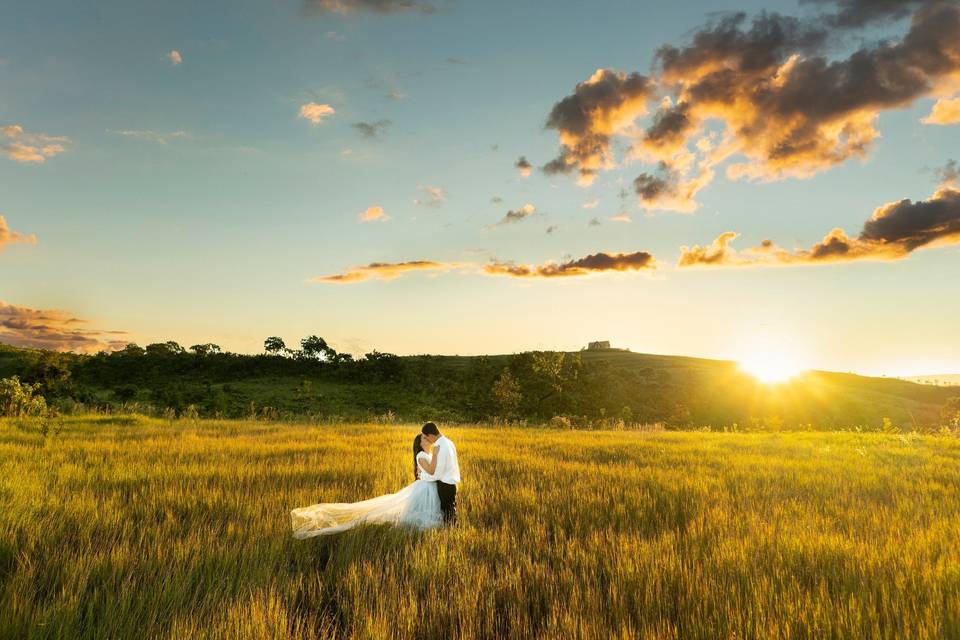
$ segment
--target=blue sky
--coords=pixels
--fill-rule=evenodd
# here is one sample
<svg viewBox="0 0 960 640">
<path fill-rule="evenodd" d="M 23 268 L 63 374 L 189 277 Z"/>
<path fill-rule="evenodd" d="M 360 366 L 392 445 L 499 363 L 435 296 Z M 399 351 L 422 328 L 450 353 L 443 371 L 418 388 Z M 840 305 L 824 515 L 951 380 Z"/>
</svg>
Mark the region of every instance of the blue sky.
<svg viewBox="0 0 960 640">
<path fill-rule="evenodd" d="M 896 108 L 878 109 L 875 139 L 864 159 L 848 159 L 804 179 L 732 180 L 721 172 L 697 194 L 694 213 L 648 209 L 638 203 L 631 182 L 649 164 L 623 157 L 635 132 L 616 136 L 617 163 L 583 188 L 573 175 L 547 175 L 538 169 L 558 154 L 558 131 L 544 127 L 551 108 L 599 69 L 649 74 L 659 45 L 685 45 L 716 11 L 767 9 L 805 17 L 830 7 L 785 3 L 571 3 L 455 2 L 435 12 L 308 11 L 298 2 L 9 2 L 0 11 L 0 126 L 21 126 L 26 135 L 69 140 L 40 164 L 0 156 L 0 213 L 13 231 L 36 235 L 36 244 L 0 245 L 0 300 L 22 309 L 59 311 L 84 320 L 88 331 L 117 330 L 129 341 L 215 342 L 234 351 L 256 352 L 269 334 L 292 341 L 315 332 L 342 350 L 464 354 L 578 348 L 594 338 L 642 351 L 738 359 L 763 339 L 798 353 L 808 367 L 892 374 L 960 371 L 960 342 L 954 338 L 960 258 L 956 244 L 918 249 L 898 258 L 783 267 L 677 268 L 680 246 L 708 245 L 723 232 L 736 230 L 741 250 L 769 239 L 788 250 L 812 246 L 837 226 L 855 237 L 876 207 L 905 198 L 925 200 L 938 188 L 934 170 L 958 155 L 960 127 L 921 124 L 939 95 L 929 93 Z M 534 265 L 640 251 L 654 255 L 659 268 L 563 278 L 500 278 L 476 271 L 492 260 Z M 312 277 L 346 272 L 354 266 L 416 260 L 479 266 L 341 284 L 307 282 Z M 910 25 L 906 17 L 860 31 L 826 53 L 836 59 L 882 35 L 899 38 Z M 297 114 L 308 103 L 328 105 L 336 111 L 315 124 Z M 516 223 L 490 226 L 529 202 L 537 213 Z M 353 124 L 390 121 L 377 138 L 365 138 Z M 357 217 L 371 206 L 382 206 L 389 220 L 363 223 Z M 424 207 L 425 187 L 442 188 L 442 203 Z M 522 155 L 535 166 L 527 179 L 513 166 Z M 626 212 L 630 223 L 609 219 Z"/>
</svg>

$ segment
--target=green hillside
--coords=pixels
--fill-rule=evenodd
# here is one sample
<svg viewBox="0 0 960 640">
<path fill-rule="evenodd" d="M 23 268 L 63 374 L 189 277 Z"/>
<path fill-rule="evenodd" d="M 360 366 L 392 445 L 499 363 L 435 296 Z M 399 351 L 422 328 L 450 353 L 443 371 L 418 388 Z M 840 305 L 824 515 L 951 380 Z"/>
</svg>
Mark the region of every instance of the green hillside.
<svg viewBox="0 0 960 640">
<path fill-rule="evenodd" d="M 223 353 L 214 345 L 197 345 L 188 351 L 171 342 L 90 357 L 0 346 L 0 377 L 18 375 L 23 380 L 40 384 L 42 393 L 61 410 L 89 409 L 134 410 L 144 413 L 236 417 L 376 418 L 459 422 L 502 419 L 576 426 L 613 426 L 660 422 L 673 427 L 825 429 L 830 428 L 880 428 L 885 424 L 905 428 L 934 428 L 944 422 L 944 404 L 960 392 L 954 388 L 922 385 L 900 380 L 811 371 L 780 385 L 761 384 L 731 362 L 613 350 L 570 352 L 533 352 L 485 356 L 395 356 L 374 351 L 361 360 L 338 354 L 318 338 L 319 348 L 259 355 Z"/>
</svg>

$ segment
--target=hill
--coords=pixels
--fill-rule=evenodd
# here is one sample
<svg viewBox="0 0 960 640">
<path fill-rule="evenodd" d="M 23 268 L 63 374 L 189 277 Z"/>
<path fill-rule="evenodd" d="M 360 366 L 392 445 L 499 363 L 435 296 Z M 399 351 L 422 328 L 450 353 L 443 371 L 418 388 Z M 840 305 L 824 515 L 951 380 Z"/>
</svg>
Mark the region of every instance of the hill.
<svg viewBox="0 0 960 640">
<path fill-rule="evenodd" d="M 941 423 L 943 407 L 959 390 L 898 380 L 812 370 L 778 386 L 762 384 L 728 361 L 605 350 L 573 352 L 532 352 L 483 356 L 397 356 L 374 351 L 360 360 L 334 352 L 318 337 L 320 348 L 255 355 L 223 353 L 214 345 L 196 345 L 189 351 L 172 342 L 89 356 L 22 349 L 0 345 L 0 377 L 15 375 L 37 384 L 50 402 L 64 410 L 100 408 L 208 416 L 241 417 L 308 416 L 321 419 L 374 417 L 461 422 L 495 418 L 516 420 L 576 426 L 603 426 L 659 422 L 673 427 L 800 428 L 879 428 L 886 424 L 908 428 L 935 427 Z"/>
</svg>

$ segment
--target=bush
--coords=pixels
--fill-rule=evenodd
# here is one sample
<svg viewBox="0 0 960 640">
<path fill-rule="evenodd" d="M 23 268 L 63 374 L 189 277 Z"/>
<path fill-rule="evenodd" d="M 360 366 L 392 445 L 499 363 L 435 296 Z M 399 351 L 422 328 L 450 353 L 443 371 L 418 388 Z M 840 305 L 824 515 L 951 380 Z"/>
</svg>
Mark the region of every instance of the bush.
<svg viewBox="0 0 960 640">
<path fill-rule="evenodd" d="M 9 378 L 0 379 L 0 417 L 44 417 L 49 413 L 45 398 L 39 394 L 40 383 L 33 384 L 21 383 L 17 375 Z"/>
</svg>

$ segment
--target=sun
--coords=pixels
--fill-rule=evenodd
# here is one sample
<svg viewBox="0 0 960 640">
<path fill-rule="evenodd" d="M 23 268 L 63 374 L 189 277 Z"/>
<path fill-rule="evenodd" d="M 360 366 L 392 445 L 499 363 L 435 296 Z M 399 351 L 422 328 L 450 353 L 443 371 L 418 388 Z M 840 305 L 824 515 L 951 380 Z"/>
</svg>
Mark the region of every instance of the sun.
<svg viewBox="0 0 960 640">
<path fill-rule="evenodd" d="M 784 351 L 763 349 L 751 352 L 740 358 L 739 363 L 740 369 L 749 374 L 761 382 L 767 384 L 776 384 L 788 381 L 803 372 L 805 368 L 796 356 Z"/>
</svg>

